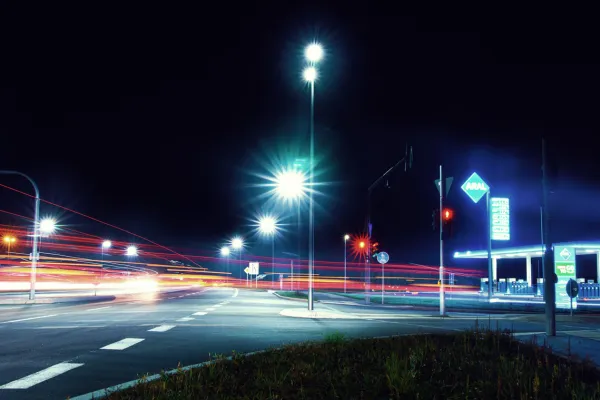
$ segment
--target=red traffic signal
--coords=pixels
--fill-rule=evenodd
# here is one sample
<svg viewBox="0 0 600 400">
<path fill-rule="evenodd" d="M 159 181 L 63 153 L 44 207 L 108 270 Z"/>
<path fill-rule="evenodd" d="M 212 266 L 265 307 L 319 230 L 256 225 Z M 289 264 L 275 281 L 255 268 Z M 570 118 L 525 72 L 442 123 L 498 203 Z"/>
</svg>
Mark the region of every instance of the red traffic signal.
<svg viewBox="0 0 600 400">
<path fill-rule="evenodd" d="M 444 222 L 448 222 L 452 220 L 453 218 L 453 210 L 448 208 L 445 208 L 443 211 L 442 217 Z"/>
</svg>

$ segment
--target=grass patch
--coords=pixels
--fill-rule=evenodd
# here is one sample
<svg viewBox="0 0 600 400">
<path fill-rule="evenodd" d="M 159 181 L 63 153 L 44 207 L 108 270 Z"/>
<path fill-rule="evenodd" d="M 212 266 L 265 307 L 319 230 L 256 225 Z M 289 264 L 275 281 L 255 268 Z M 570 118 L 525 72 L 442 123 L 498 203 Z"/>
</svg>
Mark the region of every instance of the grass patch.
<svg viewBox="0 0 600 400">
<path fill-rule="evenodd" d="M 515 340 L 510 334 L 490 331 L 471 331 L 454 334 L 403 336 L 381 339 L 347 339 L 338 334 L 327 335 L 324 342 L 293 345 L 248 356 L 234 354 L 230 358 L 219 357 L 210 365 L 169 375 L 163 373 L 159 379 L 149 382 L 143 382 L 128 390 L 110 394 L 108 400 L 153 399 L 157 400 L 198 399 L 407 399 L 600 399 L 600 372 L 586 363 L 580 363 L 553 355 L 549 350 Z"/>
<path fill-rule="evenodd" d="M 276 293 L 281 296 L 285 297 L 301 299 L 307 300 L 309 296 L 305 293 L 293 291 L 277 291 Z"/>
</svg>

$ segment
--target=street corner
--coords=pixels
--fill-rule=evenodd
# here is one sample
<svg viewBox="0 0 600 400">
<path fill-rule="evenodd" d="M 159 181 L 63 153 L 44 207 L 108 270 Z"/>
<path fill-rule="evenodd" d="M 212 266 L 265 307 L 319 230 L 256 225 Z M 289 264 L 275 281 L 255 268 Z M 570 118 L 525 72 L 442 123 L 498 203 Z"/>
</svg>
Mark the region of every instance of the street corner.
<svg viewBox="0 0 600 400">
<path fill-rule="evenodd" d="M 285 309 L 280 312 L 279 315 L 289 317 L 298 318 L 321 319 L 360 319 L 360 317 L 350 314 L 346 314 L 337 312 L 321 310 L 317 311 L 315 310 L 311 311 L 306 309 L 294 308 L 296 309 Z"/>
</svg>

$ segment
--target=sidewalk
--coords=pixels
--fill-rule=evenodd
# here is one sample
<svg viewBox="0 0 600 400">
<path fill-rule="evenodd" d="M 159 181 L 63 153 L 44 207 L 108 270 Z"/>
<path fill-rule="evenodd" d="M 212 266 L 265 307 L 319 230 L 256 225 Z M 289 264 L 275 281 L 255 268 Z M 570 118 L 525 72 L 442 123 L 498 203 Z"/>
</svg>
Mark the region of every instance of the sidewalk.
<svg viewBox="0 0 600 400">
<path fill-rule="evenodd" d="M 553 353 L 563 356 L 574 361 L 590 361 L 598 368 L 600 368 L 600 330 L 580 330 L 578 331 L 558 331 L 556 336 L 550 337 L 543 333 L 520 333 L 514 334 L 515 338 L 525 343 L 534 343 L 540 346 L 550 348 Z"/>
</svg>

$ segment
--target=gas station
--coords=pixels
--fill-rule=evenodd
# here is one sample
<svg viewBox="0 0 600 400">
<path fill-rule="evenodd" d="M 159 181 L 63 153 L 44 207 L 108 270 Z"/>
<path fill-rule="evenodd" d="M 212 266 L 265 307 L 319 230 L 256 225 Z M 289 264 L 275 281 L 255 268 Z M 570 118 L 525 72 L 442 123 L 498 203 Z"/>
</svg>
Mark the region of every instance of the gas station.
<svg viewBox="0 0 600 400">
<path fill-rule="evenodd" d="M 543 278 L 538 278 L 535 286 L 532 277 L 532 259 L 542 257 L 546 248 L 542 245 L 533 246 L 511 247 L 499 249 L 493 249 L 491 252 L 492 266 L 492 280 L 495 294 L 532 295 L 543 295 Z M 573 248 L 576 256 L 596 254 L 596 281 L 588 279 L 577 277 L 576 281 L 580 284 L 581 288 L 580 297 L 591 298 L 600 298 L 600 286 L 598 283 L 600 280 L 600 242 L 565 242 L 553 244 L 554 248 Z M 525 259 L 526 280 L 518 280 L 515 278 L 504 278 L 498 279 L 498 262 L 503 259 L 509 259 L 514 260 L 521 259 Z M 477 250 L 471 251 L 454 252 L 454 259 L 488 259 L 488 250 Z M 487 292 L 489 278 L 481 278 L 481 291 Z"/>
</svg>

